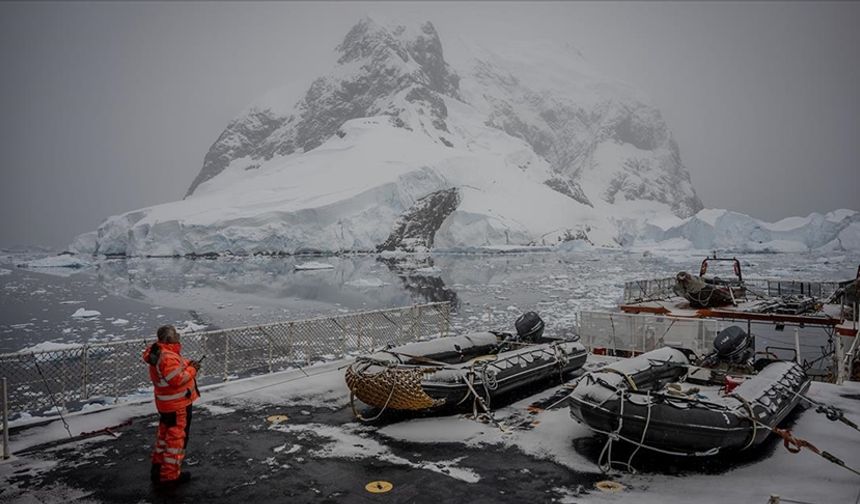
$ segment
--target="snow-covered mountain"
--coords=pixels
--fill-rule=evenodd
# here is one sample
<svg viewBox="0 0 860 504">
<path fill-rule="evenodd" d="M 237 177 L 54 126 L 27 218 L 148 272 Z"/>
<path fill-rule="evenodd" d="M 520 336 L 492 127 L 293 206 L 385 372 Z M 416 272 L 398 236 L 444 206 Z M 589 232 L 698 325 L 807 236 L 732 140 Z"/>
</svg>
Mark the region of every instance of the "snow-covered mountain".
<svg viewBox="0 0 860 504">
<path fill-rule="evenodd" d="M 292 253 L 307 251 L 379 250 L 476 247 L 494 245 L 552 244 L 565 239 L 581 239 L 597 245 L 619 246 L 641 237 L 659 238 L 646 221 L 691 218 L 702 209 L 676 145 L 658 110 L 634 89 L 597 73 L 576 50 L 543 42 L 488 49 L 461 43 L 448 59 L 436 30 L 429 22 L 417 27 L 381 24 L 367 18 L 355 25 L 333 52 L 332 70 L 304 88 L 278 90 L 268 94 L 231 121 L 206 155 L 203 166 L 183 200 L 110 217 L 94 232 L 78 237 L 72 249 L 96 254 L 149 255 Z"/>
</svg>

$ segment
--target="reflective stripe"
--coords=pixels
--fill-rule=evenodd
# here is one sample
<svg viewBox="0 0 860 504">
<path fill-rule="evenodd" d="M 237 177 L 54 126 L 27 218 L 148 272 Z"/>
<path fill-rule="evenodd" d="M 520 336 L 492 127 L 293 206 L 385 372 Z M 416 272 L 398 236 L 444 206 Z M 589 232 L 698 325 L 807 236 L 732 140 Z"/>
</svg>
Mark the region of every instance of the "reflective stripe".
<svg viewBox="0 0 860 504">
<path fill-rule="evenodd" d="M 162 354 L 159 353 L 158 359 L 154 367 L 159 378 L 159 383 L 155 386 L 165 387 L 169 386 L 169 385 L 163 376 L 160 366 Z"/>
<path fill-rule="evenodd" d="M 170 395 L 160 395 L 156 394 L 156 398 L 157 400 L 166 401 L 170 401 L 186 397 L 187 390 L 179 393 Z"/>
<path fill-rule="evenodd" d="M 163 463 L 165 463 L 175 465 L 181 465 L 181 461 L 177 459 L 168 457 L 164 457 L 163 459 Z"/>
<path fill-rule="evenodd" d="M 160 447 L 156 447 L 154 450 L 155 453 L 162 453 L 166 450 L 165 449 Z"/>
<path fill-rule="evenodd" d="M 183 378 L 179 385 L 182 385 L 188 382 L 191 378 L 190 374 L 186 373 Z"/>
<path fill-rule="evenodd" d="M 185 450 L 181 448 L 167 448 L 166 451 L 168 453 L 180 455 L 184 453 Z"/>
<path fill-rule="evenodd" d="M 157 439 L 156 444 L 158 445 L 162 445 L 167 446 L 167 442 L 166 441 L 161 439 Z"/>
<path fill-rule="evenodd" d="M 172 371 L 166 376 L 165 375 L 162 379 L 163 381 L 168 382 L 172 379 L 183 370 L 181 367 L 178 367 Z"/>
</svg>

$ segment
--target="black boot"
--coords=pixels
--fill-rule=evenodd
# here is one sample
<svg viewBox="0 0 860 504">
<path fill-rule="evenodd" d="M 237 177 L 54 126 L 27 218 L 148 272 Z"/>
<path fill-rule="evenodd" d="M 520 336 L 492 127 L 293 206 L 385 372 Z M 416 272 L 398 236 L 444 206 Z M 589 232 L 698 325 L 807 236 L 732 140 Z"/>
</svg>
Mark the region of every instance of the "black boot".
<svg viewBox="0 0 860 504">
<path fill-rule="evenodd" d="M 160 474 L 161 464 L 152 463 L 150 473 L 150 478 L 153 483 L 158 483 L 160 480 Z"/>
<path fill-rule="evenodd" d="M 175 490 L 179 486 L 183 484 L 188 482 L 191 478 L 191 473 L 184 470 L 176 480 L 159 481 L 156 486 L 156 489 L 160 491 L 166 491 L 170 492 Z"/>
</svg>

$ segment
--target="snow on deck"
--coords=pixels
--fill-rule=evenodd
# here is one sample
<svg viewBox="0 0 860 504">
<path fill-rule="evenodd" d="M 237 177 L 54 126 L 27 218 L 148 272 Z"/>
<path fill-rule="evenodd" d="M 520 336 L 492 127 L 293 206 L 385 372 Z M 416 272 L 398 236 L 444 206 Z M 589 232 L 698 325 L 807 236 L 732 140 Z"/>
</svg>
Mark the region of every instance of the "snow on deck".
<svg viewBox="0 0 860 504">
<path fill-rule="evenodd" d="M 512 449 L 537 462 L 556 464 L 573 475 L 599 473 L 594 461 L 576 450 L 574 440 L 592 437 L 589 429 L 571 419 L 566 407 L 529 412 L 528 406 L 539 400 L 549 400 L 560 390 L 558 386 L 496 410 L 496 419 L 505 426 L 505 432 L 460 414 L 403 420 L 383 426 L 337 422 L 313 416 L 313 408 L 347 413 L 348 393 L 343 378 L 342 361 L 206 387 L 196 411 L 204 410 L 203 416 L 195 415 L 189 452 L 193 455 L 204 441 L 199 433 L 219 416 L 256 411 L 262 407 L 297 407 L 310 418 L 310 423 L 278 423 L 267 428 L 274 451 L 280 458 L 286 454 L 304 463 L 309 459 L 318 461 L 357 460 L 408 468 L 418 479 L 426 470 L 462 485 L 487 485 L 486 467 L 470 467 L 461 450 L 507 453 Z M 772 455 L 726 469 L 722 474 L 685 473 L 680 476 L 645 472 L 638 474 L 615 474 L 605 477 L 626 485 L 626 490 L 617 494 L 604 494 L 590 487 L 583 495 L 581 489 L 564 487 L 540 488 L 541 480 L 536 478 L 533 490 L 539 501 L 552 493 L 556 502 L 606 502 L 648 504 L 745 502 L 765 504 L 772 493 L 785 498 L 813 503 L 855 502 L 860 490 L 860 477 L 827 462 L 807 450 L 795 455 L 778 446 Z M 860 434 L 809 409 L 800 414 L 792 429 L 794 434 L 843 459 L 849 466 L 860 467 L 860 450 L 856 449 Z M 115 425 L 144 415 L 152 419 L 153 406 L 149 400 L 66 417 L 73 435 Z M 62 467 L 63 461 L 56 462 L 54 451 L 35 450 L 0 464 L 0 482 L 12 483 L 12 497 L 27 495 L 16 473 L 48 474 Z M 809 394 L 813 399 L 843 408 L 847 417 L 860 423 L 860 383 L 851 382 L 841 386 L 814 382 Z M 20 453 L 63 438 L 67 435 L 60 421 L 12 433 L 11 450 Z M 446 460 L 427 461 L 410 457 L 393 447 L 440 445 L 450 452 Z M 119 457 L 136 457 L 142 474 L 147 471 L 147 447 L 137 446 L 134 453 L 119 453 Z M 57 502 L 76 489 L 54 487 L 50 492 L 39 494 L 46 502 Z M 282 440 L 284 434 L 317 440 L 311 449 L 303 449 Z M 113 443 L 108 437 L 97 437 L 79 443 Z M 243 420 L 232 427 L 238 435 L 247 427 Z M 424 499 L 432 499 L 435 490 L 428 486 Z M 217 439 L 204 439 L 207 445 L 222 442 Z"/>
</svg>

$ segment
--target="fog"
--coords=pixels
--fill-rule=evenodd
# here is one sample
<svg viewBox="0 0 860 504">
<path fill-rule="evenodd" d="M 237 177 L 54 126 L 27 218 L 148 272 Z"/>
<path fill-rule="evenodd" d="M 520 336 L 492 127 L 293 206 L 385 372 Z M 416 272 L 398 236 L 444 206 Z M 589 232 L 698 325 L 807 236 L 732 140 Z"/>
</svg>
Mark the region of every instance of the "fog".
<svg viewBox="0 0 860 504">
<path fill-rule="evenodd" d="M 682 158 L 706 207 L 732 209 L 767 220 L 843 208 L 860 209 L 857 196 L 860 159 L 860 29 L 860 4 L 811 2 L 711 3 L 458 2 L 112 3 L 37 3 L 0 3 L 0 168 L 0 245 L 41 244 L 62 247 L 113 214 L 181 198 L 201 167 L 204 155 L 232 117 L 270 88 L 322 74 L 328 55 L 355 22 L 367 14 L 414 22 L 433 21 L 444 44 L 457 36 L 491 46 L 500 40 L 546 38 L 574 44 L 601 72 L 643 90 L 660 109 L 680 147 Z"/>
</svg>

